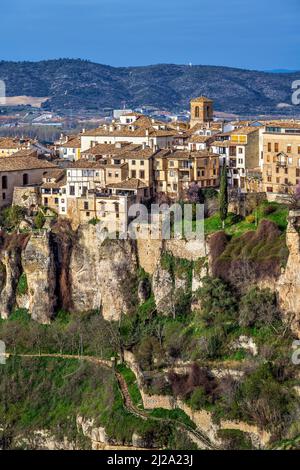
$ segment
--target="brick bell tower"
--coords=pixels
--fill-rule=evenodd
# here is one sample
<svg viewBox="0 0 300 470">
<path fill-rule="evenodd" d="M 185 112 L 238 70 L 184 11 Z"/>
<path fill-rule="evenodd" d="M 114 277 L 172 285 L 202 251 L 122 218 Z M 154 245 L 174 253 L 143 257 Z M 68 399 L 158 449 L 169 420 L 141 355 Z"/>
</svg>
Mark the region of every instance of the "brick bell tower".
<svg viewBox="0 0 300 470">
<path fill-rule="evenodd" d="M 201 96 L 202 97 L 195 98 L 191 100 L 191 115 L 190 126 L 191 128 L 198 124 L 208 124 L 213 121 L 213 101 L 207 97 Z"/>
</svg>

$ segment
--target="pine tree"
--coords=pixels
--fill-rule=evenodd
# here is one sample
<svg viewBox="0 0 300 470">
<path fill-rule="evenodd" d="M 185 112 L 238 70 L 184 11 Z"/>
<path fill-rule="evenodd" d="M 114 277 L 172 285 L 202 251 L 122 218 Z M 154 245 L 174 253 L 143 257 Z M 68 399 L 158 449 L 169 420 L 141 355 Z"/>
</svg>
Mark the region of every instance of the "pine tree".
<svg viewBox="0 0 300 470">
<path fill-rule="evenodd" d="M 220 217 L 222 222 L 223 230 L 225 226 L 225 221 L 227 217 L 228 213 L 228 188 L 227 171 L 227 167 L 225 163 L 224 165 L 221 174 L 220 186 L 219 207 Z"/>
</svg>

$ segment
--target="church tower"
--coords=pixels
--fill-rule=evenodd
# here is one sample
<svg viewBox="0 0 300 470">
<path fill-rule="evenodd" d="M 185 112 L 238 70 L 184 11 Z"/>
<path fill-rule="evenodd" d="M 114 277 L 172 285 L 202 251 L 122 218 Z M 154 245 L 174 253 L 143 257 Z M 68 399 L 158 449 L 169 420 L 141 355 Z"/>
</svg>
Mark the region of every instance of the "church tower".
<svg viewBox="0 0 300 470">
<path fill-rule="evenodd" d="M 202 96 L 191 100 L 191 115 L 190 126 L 191 128 L 198 124 L 205 124 L 209 123 L 213 121 L 213 101 L 206 97 Z"/>
</svg>

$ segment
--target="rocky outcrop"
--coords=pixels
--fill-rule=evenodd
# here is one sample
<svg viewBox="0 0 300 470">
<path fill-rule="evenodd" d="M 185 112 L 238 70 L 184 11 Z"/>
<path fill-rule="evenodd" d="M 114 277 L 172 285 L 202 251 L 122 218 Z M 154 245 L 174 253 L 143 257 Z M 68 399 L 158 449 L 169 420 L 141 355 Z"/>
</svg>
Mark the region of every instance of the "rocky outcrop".
<svg viewBox="0 0 300 470">
<path fill-rule="evenodd" d="M 43 232 L 40 234 L 32 234 L 22 255 L 22 266 L 27 279 L 29 300 L 28 305 L 28 309 L 33 319 L 41 323 L 49 323 L 55 312 L 56 300 L 55 292 L 56 278 L 55 265 L 53 251 L 51 245 L 49 232 Z"/>
<path fill-rule="evenodd" d="M 16 300 L 18 282 L 22 271 L 21 258 L 21 254 L 27 241 L 27 236 L 15 234 L 9 235 L 0 233 L 0 306 L 1 318 L 6 319 L 12 312 L 15 306 Z"/>
<path fill-rule="evenodd" d="M 169 315 L 173 313 L 173 303 L 174 305 L 173 292 L 174 288 L 173 284 L 173 280 L 171 274 L 167 270 L 163 269 L 159 262 L 153 275 L 152 282 L 152 288 L 153 292 L 158 313 L 165 315 Z"/>
<path fill-rule="evenodd" d="M 1 319 L 2 318 L 6 320 L 11 313 L 14 307 L 16 298 L 16 292 L 19 278 L 21 274 L 21 267 L 20 254 L 18 250 L 8 250 L 3 253 L 1 262 L 2 280 L 2 288 L 0 298 Z"/>
<path fill-rule="evenodd" d="M 122 313 L 128 313 L 136 301 L 135 297 L 137 266 L 137 258 L 135 244 L 130 240 L 115 240 L 103 239 L 97 226 L 89 224 L 79 227 L 75 244 L 73 248 L 70 265 L 72 300 L 74 311 L 82 312 L 83 311 L 100 309 L 105 319 L 118 321 Z"/>
<path fill-rule="evenodd" d="M 284 312 L 287 319 L 291 324 L 292 329 L 300 338 L 300 255 L 300 238 L 299 234 L 300 222 L 300 211 L 295 212 L 291 212 L 288 221 L 286 241 L 289 252 L 289 258 L 285 269 L 278 281 L 276 288 L 278 293 L 279 301 L 282 311 Z"/>
</svg>

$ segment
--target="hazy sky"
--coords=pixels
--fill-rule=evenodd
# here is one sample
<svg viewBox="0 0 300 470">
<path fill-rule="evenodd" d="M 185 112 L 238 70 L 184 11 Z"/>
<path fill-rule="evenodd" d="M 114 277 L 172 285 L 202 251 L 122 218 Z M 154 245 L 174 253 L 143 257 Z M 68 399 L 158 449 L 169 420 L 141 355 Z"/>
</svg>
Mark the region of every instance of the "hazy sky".
<svg viewBox="0 0 300 470">
<path fill-rule="evenodd" d="M 300 70 L 300 0 L 115 0 L 1 0 L 0 10 L 1 28 L 0 60 L 35 60 L 64 57 L 89 59 L 96 62 L 119 66 L 164 63 L 225 65 L 262 70 L 284 68 Z"/>
</svg>

